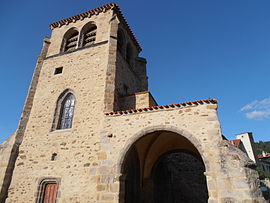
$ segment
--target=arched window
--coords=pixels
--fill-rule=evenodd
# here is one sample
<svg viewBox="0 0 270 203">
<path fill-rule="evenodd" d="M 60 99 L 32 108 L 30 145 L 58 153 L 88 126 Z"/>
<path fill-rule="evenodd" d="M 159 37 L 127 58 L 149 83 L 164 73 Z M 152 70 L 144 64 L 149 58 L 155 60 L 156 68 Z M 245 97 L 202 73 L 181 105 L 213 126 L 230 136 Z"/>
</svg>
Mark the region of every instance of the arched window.
<svg viewBox="0 0 270 203">
<path fill-rule="evenodd" d="M 67 129 L 72 127 L 72 123 L 74 114 L 75 102 L 75 97 L 71 91 L 67 90 L 65 92 L 61 94 L 58 100 L 53 123 L 52 130 L 63 129 Z"/>
<path fill-rule="evenodd" d="M 132 65 L 132 56 L 133 58 L 132 54 L 133 55 L 132 51 L 132 47 L 131 47 L 130 43 L 127 44 L 126 53 L 126 60 L 129 65 Z"/>
<path fill-rule="evenodd" d="M 123 56 L 124 54 L 124 34 L 122 30 L 120 29 L 118 29 L 117 38 L 117 49 Z"/>
<path fill-rule="evenodd" d="M 62 46 L 61 51 L 64 52 L 71 51 L 75 49 L 76 49 L 78 41 L 78 37 L 79 33 L 76 29 L 72 28 L 70 30 L 66 32 L 63 38 Z"/>
<path fill-rule="evenodd" d="M 95 43 L 96 37 L 97 26 L 91 22 L 87 24 L 82 28 L 82 29 L 81 45 L 82 47 L 90 45 Z"/>
<path fill-rule="evenodd" d="M 71 128 L 72 126 L 73 115 L 74 111 L 75 103 L 75 99 L 73 95 L 73 94 L 69 93 L 63 101 L 61 105 L 61 109 L 60 118 L 59 120 L 57 129 L 64 129 Z"/>
</svg>

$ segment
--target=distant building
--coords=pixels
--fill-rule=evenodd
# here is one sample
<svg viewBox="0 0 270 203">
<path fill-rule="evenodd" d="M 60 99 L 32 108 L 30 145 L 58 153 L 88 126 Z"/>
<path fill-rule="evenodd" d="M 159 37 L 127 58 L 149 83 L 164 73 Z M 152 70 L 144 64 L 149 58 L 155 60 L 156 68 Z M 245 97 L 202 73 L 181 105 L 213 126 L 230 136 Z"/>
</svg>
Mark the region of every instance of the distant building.
<svg viewBox="0 0 270 203">
<path fill-rule="evenodd" d="M 269 175 L 270 173 L 270 154 L 266 152 L 263 151 L 261 155 L 260 153 L 258 156 L 258 163 L 259 165 L 265 173 L 265 175 Z M 263 195 L 266 200 L 270 201 L 270 182 L 269 177 L 267 178 L 263 178 L 265 179 L 260 180 L 260 187 Z"/>
<path fill-rule="evenodd" d="M 266 172 L 270 172 L 270 154 L 266 152 L 263 151 L 261 155 L 260 153 L 258 156 L 259 164 L 265 173 Z"/>
<path fill-rule="evenodd" d="M 237 139 L 233 140 L 230 140 L 228 141 L 236 147 L 240 149 L 247 154 L 248 157 L 255 163 L 262 168 L 264 172 L 270 172 L 270 153 L 264 152 L 263 150 L 262 154 L 257 155 L 253 137 L 251 132 L 246 132 L 248 133 L 244 133 L 235 135 Z"/>
<path fill-rule="evenodd" d="M 258 164 L 258 161 L 256 153 L 254 141 L 253 136 L 251 132 L 245 132 L 247 133 L 243 133 L 235 135 L 236 139 L 237 140 L 230 140 L 229 142 L 240 149 L 247 154 L 250 159 L 255 163 Z"/>
<path fill-rule="evenodd" d="M 263 151 L 262 154 L 257 155 L 253 137 L 251 132 L 247 132 L 249 133 L 244 133 L 235 135 L 237 139 L 233 140 L 229 140 L 229 142 L 247 154 L 248 157 L 258 166 L 262 168 L 264 172 L 270 172 L 270 154 Z M 270 183 L 269 179 L 265 178 L 260 180 L 260 188 L 264 197 L 267 202 L 270 200 Z"/>
</svg>

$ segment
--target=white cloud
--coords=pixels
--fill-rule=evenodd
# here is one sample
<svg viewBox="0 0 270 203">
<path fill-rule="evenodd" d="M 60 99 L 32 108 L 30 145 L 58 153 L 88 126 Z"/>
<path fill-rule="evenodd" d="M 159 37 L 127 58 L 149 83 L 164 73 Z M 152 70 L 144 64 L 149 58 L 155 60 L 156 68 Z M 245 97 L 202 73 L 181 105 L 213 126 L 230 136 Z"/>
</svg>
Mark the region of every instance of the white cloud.
<svg viewBox="0 0 270 203">
<path fill-rule="evenodd" d="M 265 98 L 267 99 L 259 100 L 261 101 L 256 100 L 246 105 L 239 110 L 242 111 L 248 111 L 245 115 L 248 119 L 261 120 L 262 120 L 266 118 L 270 117 L 270 98 Z"/>
<path fill-rule="evenodd" d="M 254 101 L 248 104 L 241 108 L 241 111 L 244 111 L 253 109 L 254 107 L 258 102 L 257 100 Z"/>
<path fill-rule="evenodd" d="M 252 111 L 245 114 L 248 119 L 261 120 L 270 116 L 270 111 L 258 111 L 254 110 L 256 111 Z"/>
</svg>

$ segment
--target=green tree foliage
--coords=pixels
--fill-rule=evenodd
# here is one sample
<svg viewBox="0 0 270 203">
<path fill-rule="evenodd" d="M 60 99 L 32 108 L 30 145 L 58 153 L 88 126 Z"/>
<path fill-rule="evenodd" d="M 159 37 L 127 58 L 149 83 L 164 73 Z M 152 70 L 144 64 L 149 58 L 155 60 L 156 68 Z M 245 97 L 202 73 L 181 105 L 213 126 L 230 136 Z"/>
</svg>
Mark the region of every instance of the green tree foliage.
<svg viewBox="0 0 270 203">
<path fill-rule="evenodd" d="M 262 168 L 261 167 L 257 167 L 256 169 L 259 175 L 260 180 L 261 179 L 265 179 L 266 178 L 270 179 L 270 172 L 264 172 Z"/>
<path fill-rule="evenodd" d="M 270 153 L 270 142 L 264 142 L 260 141 L 257 143 L 255 143 L 255 146 L 257 150 L 257 154 L 261 154 L 263 150 L 264 151 Z"/>
</svg>

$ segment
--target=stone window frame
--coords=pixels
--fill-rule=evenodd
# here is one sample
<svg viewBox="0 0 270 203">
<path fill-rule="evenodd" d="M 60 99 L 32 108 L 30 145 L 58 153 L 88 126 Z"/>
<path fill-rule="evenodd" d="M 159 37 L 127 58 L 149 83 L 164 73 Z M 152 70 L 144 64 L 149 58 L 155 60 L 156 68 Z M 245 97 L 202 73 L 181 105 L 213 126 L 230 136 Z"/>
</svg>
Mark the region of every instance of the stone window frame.
<svg viewBox="0 0 270 203">
<path fill-rule="evenodd" d="M 97 35 L 98 26 L 97 25 L 94 21 L 90 21 L 83 25 L 82 29 L 80 31 L 79 38 L 78 47 L 87 47 L 96 43 Z M 85 35 L 88 30 L 92 28 L 90 27 L 96 28 L 93 30 L 95 33 L 95 35 L 91 38 L 94 38 L 94 40 L 91 44 L 85 45 L 84 46 Z"/>
<path fill-rule="evenodd" d="M 75 112 L 76 104 L 76 98 L 74 93 L 71 89 L 67 89 L 61 93 L 57 100 L 53 120 L 51 131 L 64 130 L 71 129 L 72 127 Z M 75 102 L 74 104 L 73 115 L 71 122 L 71 127 L 69 128 L 63 128 L 65 129 L 59 128 L 59 127 L 61 119 L 62 113 L 62 111 L 64 103 L 63 103 L 65 100 L 70 94 L 72 94 L 74 98 Z"/>
<path fill-rule="evenodd" d="M 56 198 L 56 203 L 59 202 L 60 195 L 60 191 L 59 190 L 61 182 L 61 178 L 51 177 L 41 177 L 40 179 L 39 177 L 37 191 L 35 194 L 36 200 L 35 202 L 38 203 L 43 203 L 43 200 L 45 189 L 46 184 L 53 183 L 57 185 Z"/>
</svg>

